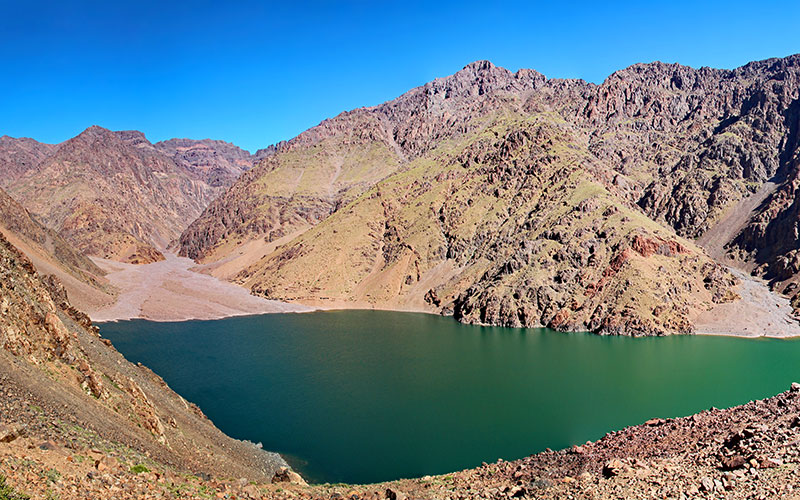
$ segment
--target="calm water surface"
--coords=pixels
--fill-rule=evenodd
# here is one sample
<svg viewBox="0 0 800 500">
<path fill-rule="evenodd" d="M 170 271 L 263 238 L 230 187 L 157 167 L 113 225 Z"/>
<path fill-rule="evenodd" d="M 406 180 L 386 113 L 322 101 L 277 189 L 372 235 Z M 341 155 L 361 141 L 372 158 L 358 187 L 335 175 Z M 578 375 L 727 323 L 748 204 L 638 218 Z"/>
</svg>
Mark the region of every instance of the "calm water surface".
<svg viewBox="0 0 800 500">
<path fill-rule="evenodd" d="M 694 336 L 638 339 L 559 333 L 543 329 L 513 329 L 462 325 L 449 318 L 421 314 L 372 311 L 337 311 L 241 317 L 221 320 L 157 323 L 140 320 L 101 324 L 101 331 L 129 360 L 145 364 L 164 378 L 176 392 L 199 405 L 218 427 L 231 436 L 263 443 L 265 449 L 279 452 L 309 480 L 317 482 L 369 482 L 449 472 L 500 458 L 515 459 L 549 448 L 555 449 L 600 438 L 604 433 L 656 417 L 683 416 L 712 406 L 727 407 L 785 391 L 793 380 L 800 381 L 800 341 Z"/>
</svg>

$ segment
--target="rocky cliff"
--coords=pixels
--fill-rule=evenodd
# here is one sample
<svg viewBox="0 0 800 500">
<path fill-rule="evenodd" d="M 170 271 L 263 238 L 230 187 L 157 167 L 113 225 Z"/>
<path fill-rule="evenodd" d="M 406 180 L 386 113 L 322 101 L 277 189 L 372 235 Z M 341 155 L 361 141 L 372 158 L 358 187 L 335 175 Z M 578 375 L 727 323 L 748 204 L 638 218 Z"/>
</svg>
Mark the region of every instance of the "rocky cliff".
<svg viewBox="0 0 800 500">
<path fill-rule="evenodd" d="M 513 73 L 485 61 L 474 63 L 448 78 L 438 79 L 385 104 L 344 113 L 269 151 L 269 156 L 222 195 L 180 236 L 181 252 L 214 268 L 216 262 L 226 262 L 218 273 L 264 296 L 319 304 L 422 309 L 453 313 L 462 321 L 522 326 L 538 325 L 612 333 L 655 334 L 692 331 L 696 314 L 719 302 L 735 300 L 734 279 L 707 255 L 751 267 L 788 287 L 797 273 L 795 191 L 800 55 L 751 63 L 735 70 L 696 69 L 674 64 L 638 64 L 615 73 L 599 86 L 576 80 L 549 79 L 530 69 Z M 713 229 L 717 235 L 712 249 L 701 237 Z M 746 210 L 742 207 L 763 196 L 764 202 Z M 692 243 L 698 236 L 709 252 Z"/>
</svg>

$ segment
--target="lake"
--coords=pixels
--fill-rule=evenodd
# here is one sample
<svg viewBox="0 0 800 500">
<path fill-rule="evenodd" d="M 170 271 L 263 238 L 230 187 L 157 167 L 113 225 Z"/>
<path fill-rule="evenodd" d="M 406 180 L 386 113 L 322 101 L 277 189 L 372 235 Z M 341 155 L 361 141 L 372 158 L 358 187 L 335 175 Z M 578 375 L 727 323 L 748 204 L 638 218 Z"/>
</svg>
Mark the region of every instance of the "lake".
<svg viewBox="0 0 800 500">
<path fill-rule="evenodd" d="M 606 433 L 656 417 L 684 416 L 713 406 L 727 407 L 774 395 L 787 389 L 792 381 L 800 381 L 800 340 L 749 339 L 707 336 L 679 336 L 656 338 L 603 337 L 579 333 L 565 334 L 543 329 L 518 329 L 462 325 L 450 318 L 423 314 L 377 311 L 332 311 L 297 314 L 272 314 L 207 321 L 160 323 L 138 320 L 99 324 L 101 331 L 130 361 L 143 363 L 162 376 L 175 391 L 199 405 L 218 427 L 233 437 L 262 443 L 265 449 L 281 453 L 308 481 L 363 483 L 449 472 L 501 459 L 517 459 L 549 448 L 556 449 L 601 438 Z"/>
</svg>

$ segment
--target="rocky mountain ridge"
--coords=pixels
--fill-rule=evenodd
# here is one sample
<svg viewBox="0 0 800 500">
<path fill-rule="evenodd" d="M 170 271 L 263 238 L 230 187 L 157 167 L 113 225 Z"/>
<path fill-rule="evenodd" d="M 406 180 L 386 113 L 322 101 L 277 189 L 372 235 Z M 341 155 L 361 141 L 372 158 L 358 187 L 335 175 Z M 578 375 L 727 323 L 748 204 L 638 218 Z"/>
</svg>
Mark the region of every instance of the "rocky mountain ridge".
<svg viewBox="0 0 800 500">
<path fill-rule="evenodd" d="M 255 157 L 233 145 L 222 141 L 175 139 L 153 145 L 138 131 L 113 132 L 94 125 L 74 138 L 57 145 L 45 145 L 29 139 L 13 139 L 5 136 L 0 142 L 0 169 L 4 174 L 4 183 L 10 194 L 32 212 L 46 225 L 52 228 L 81 251 L 87 254 L 132 263 L 145 263 L 163 259 L 161 252 L 202 210 L 216 196 L 252 165 Z"/>
<path fill-rule="evenodd" d="M 358 306 L 440 311 L 468 322 L 590 330 L 605 333 L 658 334 L 693 331 L 696 315 L 720 302 L 736 300 L 736 280 L 691 241 L 730 218 L 732 212 L 771 181 L 780 185 L 754 213 L 745 213 L 746 228 L 723 237 L 718 249 L 726 261 L 784 281 L 779 288 L 796 292 L 797 243 L 790 239 L 795 218 L 793 201 L 800 55 L 751 63 L 735 70 L 696 69 L 676 64 L 638 64 L 615 73 L 599 86 L 578 80 L 549 79 L 532 70 L 509 71 L 482 60 L 379 106 L 343 113 L 283 144 L 211 204 L 180 238 L 181 253 L 207 265 L 212 271 L 267 297 L 330 306 Z"/>
</svg>

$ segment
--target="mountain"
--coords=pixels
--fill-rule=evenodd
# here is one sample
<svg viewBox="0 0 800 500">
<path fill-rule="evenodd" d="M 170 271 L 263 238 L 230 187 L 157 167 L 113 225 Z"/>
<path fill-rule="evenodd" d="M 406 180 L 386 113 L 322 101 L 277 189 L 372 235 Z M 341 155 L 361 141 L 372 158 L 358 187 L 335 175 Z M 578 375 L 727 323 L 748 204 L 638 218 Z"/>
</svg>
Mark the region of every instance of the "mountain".
<svg viewBox="0 0 800 500">
<path fill-rule="evenodd" d="M 58 146 L 41 143 L 29 138 L 13 138 L 5 135 L 0 137 L 0 171 L 2 174 L 0 177 L 0 187 L 7 187 L 31 169 L 33 169 L 55 150 Z"/>
<path fill-rule="evenodd" d="M 91 311 L 101 305 L 113 302 L 114 292 L 103 277 L 105 273 L 83 254 L 77 251 L 54 231 L 43 226 L 23 207 L 0 188 L 0 231 L 10 243 L 23 252 L 43 275 L 54 275 L 64 286 L 71 300 L 80 310 Z"/>
<path fill-rule="evenodd" d="M 144 367 L 127 362 L 98 332 L 87 316 L 69 305 L 58 280 L 41 279 L 32 263 L 0 234 L 0 377 L 4 394 L 0 401 L 0 438 L 4 453 L 13 445 L 12 456 L 19 457 L 26 449 L 49 450 L 52 459 L 74 453 L 79 463 L 90 457 L 96 473 L 87 479 L 99 478 L 103 472 L 128 470 L 133 466 L 156 463 L 169 467 L 173 474 L 215 474 L 255 481 L 270 481 L 278 467 L 286 464 L 277 455 L 264 452 L 254 444 L 233 440 L 214 427 L 198 408 L 174 393 L 162 379 Z M 93 498 L 97 495 L 72 491 L 71 498 Z"/>
<path fill-rule="evenodd" d="M 160 249 L 166 248 L 215 196 L 228 186 L 239 173 L 248 167 L 249 155 L 232 145 L 216 141 L 174 140 L 154 147 L 141 132 L 133 131 L 114 132 L 94 125 L 72 139 L 59 145 L 9 184 L 8 192 L 43 222 L 85 254 L 132 263 L 146 263 L 163 259 Z"/>
<path fill-rule="evenodd" d="M 792 293 L 800 263 L 795 225 L 798 210 L 793 200 L 797 174 L 800 55 L 751 63 L 735 70 L 696 69 L 676 64 L 638 64 L 615 73 L 599 86 L 578 80 L 548 79 L 533 70 L 508 71 L 483 60 L 378 106 L 344 113 L 279 146 L 206 209 L 180 237 L 181 253 L 207 265 L 210 272 L 244 285 L 260 296 L 318 304 L 440 311 L 466 322 L 648 335 L 693 331 L 697 315 L 719 303 L 736 300 L 736 280 L 719 262 L 757 271 Z"/>
<path fill-rule="evenodd" d="M 252 168 L 258 157 L 232 144 L 223 141 L 207 139 L 202 140 L 182 139 L 172 139 L 154 144 L 155 148 L 159 150 L 171 158 L 180 166 L 212 187 L 228 187 L 244 172 Z"/>
</svg>

